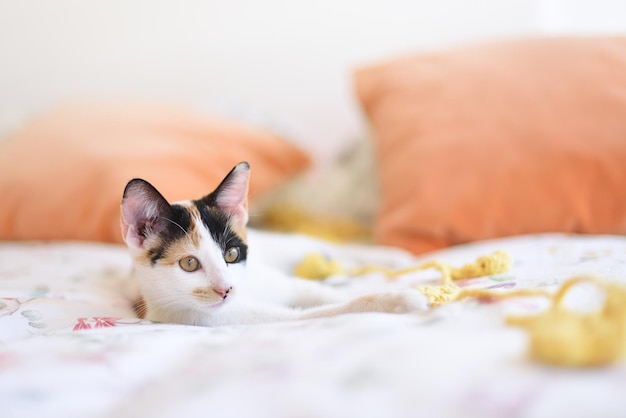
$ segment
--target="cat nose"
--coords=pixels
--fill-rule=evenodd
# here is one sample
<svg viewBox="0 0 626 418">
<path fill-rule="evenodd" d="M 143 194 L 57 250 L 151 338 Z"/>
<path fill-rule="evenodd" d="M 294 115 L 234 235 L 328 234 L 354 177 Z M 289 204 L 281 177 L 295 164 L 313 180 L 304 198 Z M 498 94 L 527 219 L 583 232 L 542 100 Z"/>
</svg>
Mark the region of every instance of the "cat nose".
<svg viewBox="0 0 626 418">
<path fill-rule="evenodd" d="M 228 287 L 213 287 L 212 289 L 214 292 L 215 293 L 224 299 L 228 297 L 229 292 L 232 290 L 232 286 Z"/>
</svg>

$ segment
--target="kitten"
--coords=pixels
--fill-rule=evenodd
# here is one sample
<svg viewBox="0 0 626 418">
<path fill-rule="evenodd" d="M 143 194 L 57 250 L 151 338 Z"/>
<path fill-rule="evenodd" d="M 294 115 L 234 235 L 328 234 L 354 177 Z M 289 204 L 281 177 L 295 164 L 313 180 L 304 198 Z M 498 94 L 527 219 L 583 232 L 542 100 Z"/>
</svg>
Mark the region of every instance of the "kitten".
<svg viewBox="0 0 626 418">
<path fill-rule="evenodd" d="M 425 298 L 418 291 L 374 294 L 339 302 L 344 297 L 337 291 L 321 284 L 285 276 L 268 268 L 253 269 L 254 277 L 245 277 L 248 252 L 246 225 L 248 220 L 247 199 L 250 169 L 246 162 L 236 165 L 214 191 L 198 200 L 170 203 L 149 183 L 141 179 L 130 180 L 125 189 L 121 206 L 122 233 L 133 260 L 133 273 L 139 287 L 141 302 L 138 309 L 144 318 L 154 321 L 207 326 L 256 323 L 324 317 L 357 312 L 380 312 L 403 313 L 426 308 Z M 279 299 L 282 304 L 274 304 L 265 299 Z"/>
</svg>

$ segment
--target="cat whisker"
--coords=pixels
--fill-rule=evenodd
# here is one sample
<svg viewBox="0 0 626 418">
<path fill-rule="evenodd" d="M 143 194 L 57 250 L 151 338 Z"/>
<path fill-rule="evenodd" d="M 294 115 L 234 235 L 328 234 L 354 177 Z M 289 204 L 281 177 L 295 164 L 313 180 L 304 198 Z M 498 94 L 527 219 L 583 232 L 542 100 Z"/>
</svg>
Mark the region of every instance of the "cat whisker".
<svg viewBox="0 0 626 418">
<path fill-rule="evenodd" d="M 195 308 L 192 317 L 192 323 L 195 325 L 201 324 L 202 322 L 203 314 L 200 310 L 196 309 Z"/>
<path fill-rule="evenodd" d="M 175 225 L 176 226 L 186 234 L 184 235 L 188 235 L 188 233 L 181 225 L 174 221 L 168 218 L 160 216 L 159 219 L 165 220 Z"/>
<path fill-rule="evenodd" d="M 177 292 L 175 293 L 171 293 L 167 295 L 158 295 L 152 299 L 152 303 L 159 306 L 161 315 L 165 315 L 159 320 L 162 322 L 168 322 L 175 323 L 181 320 L 178 314 L 185 311 L 189 314 L 190 310 L 193 318 L 197 318 L 197 323 L 201 323 L 200 319 L 206 314 L 199 309 L 184 303 L 186 293 L 182 292 Z"/>
<path fill-rule="evenodd" d="M 225 237 L 229 235 L 229 232 L 233 231 L 230 225 L 230 222 L 226 222 L 228 223 L 225 223 L 224 228 L 222 233 L 222 237 Z M 220 243 L 225 250 L 226 248 L 227 242 L 224 241 Z"/>
</svg>

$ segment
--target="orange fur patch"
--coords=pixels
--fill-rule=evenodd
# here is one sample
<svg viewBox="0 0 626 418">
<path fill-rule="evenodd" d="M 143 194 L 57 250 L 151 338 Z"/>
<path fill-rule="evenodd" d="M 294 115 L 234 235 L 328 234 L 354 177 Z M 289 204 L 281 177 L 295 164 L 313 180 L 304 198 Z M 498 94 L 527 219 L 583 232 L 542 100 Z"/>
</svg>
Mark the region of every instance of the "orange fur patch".
<svg viewBox="0 0 626 418">
<path fill-rule="evenodd" d="M 199 247 L 201 240 L 196 221 L 200 219 L 200 214 L 197 209 L 195 205 L 191 204 L 181 204 L 181 206 L 184 206 L 190 214 L 190 221 L 189 227 L 187 232 L 187 236 L 191 241 L 191 242 L 195 247 Z"/>
<path fill-rule="evenodd" d="M 232 230 L 240 237 L 244 244 L 248 245 L 247 240 L 247 231 L 245 227 L 240 227 L 236 225 L 231 221 L 229 223 Z"/>
<path fill-rule="evenodd" d="M 145 302 L 143 298 L 144 297 L 139 296 L 139 298 L 135 301 L 133 305 L 133 309 L 138 318 L 143 319 L 145 318 L 145 316 L 147 309 Z"/>
<path fill-rule="evenodd" d="M 212 301 L 223 300 L 220 296 L 215 293 L 213 289 L 206 287 L 204 288 L 198 288 L 194 289 L 192 293 L 195 298 L 203 302 Z"/>
</svg>

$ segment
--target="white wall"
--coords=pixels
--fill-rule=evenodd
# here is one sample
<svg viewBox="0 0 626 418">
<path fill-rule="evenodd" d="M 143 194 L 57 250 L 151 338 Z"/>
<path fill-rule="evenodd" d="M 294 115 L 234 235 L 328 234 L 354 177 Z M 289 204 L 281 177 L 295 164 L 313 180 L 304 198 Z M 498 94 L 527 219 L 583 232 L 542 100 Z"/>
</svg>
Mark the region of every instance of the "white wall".
<svg viewBox="0 0 626 418">
<path fill-rule="evenodd" d="M 538 0 L 537 5 L 537 23 L 539 28 L 546 33 L 590 33 L 594 34 L 599 33 L 613 34 L 618 33 L 626 33 L 626 0 L 596 0 L 592 1 L 586 0 Z"/>
<path fill-rule="evenodd" d="M 563 0 L 454 0 L 434 1 L 412 0 L 120 0 L 0 0 L 0 131 L 14 125 L 33 113 L 62 99 L 88 97 L 131 97 L 164 99 L 228 113 L 237 118 L 253 118 L 280 130 L 286 130 L 323 162 L 361 131 L 360 115 L 352 96 L 350 73 L 357 65 L 398 54 L 497 37 L 513 37 L 531 34 L 602 30 L 607 22 L 611 28 L 626 31 L 624 4 L 603 0 L 574 2 Z M 601 3 L 606 10 L 596 10 Z"/>
</svg>

